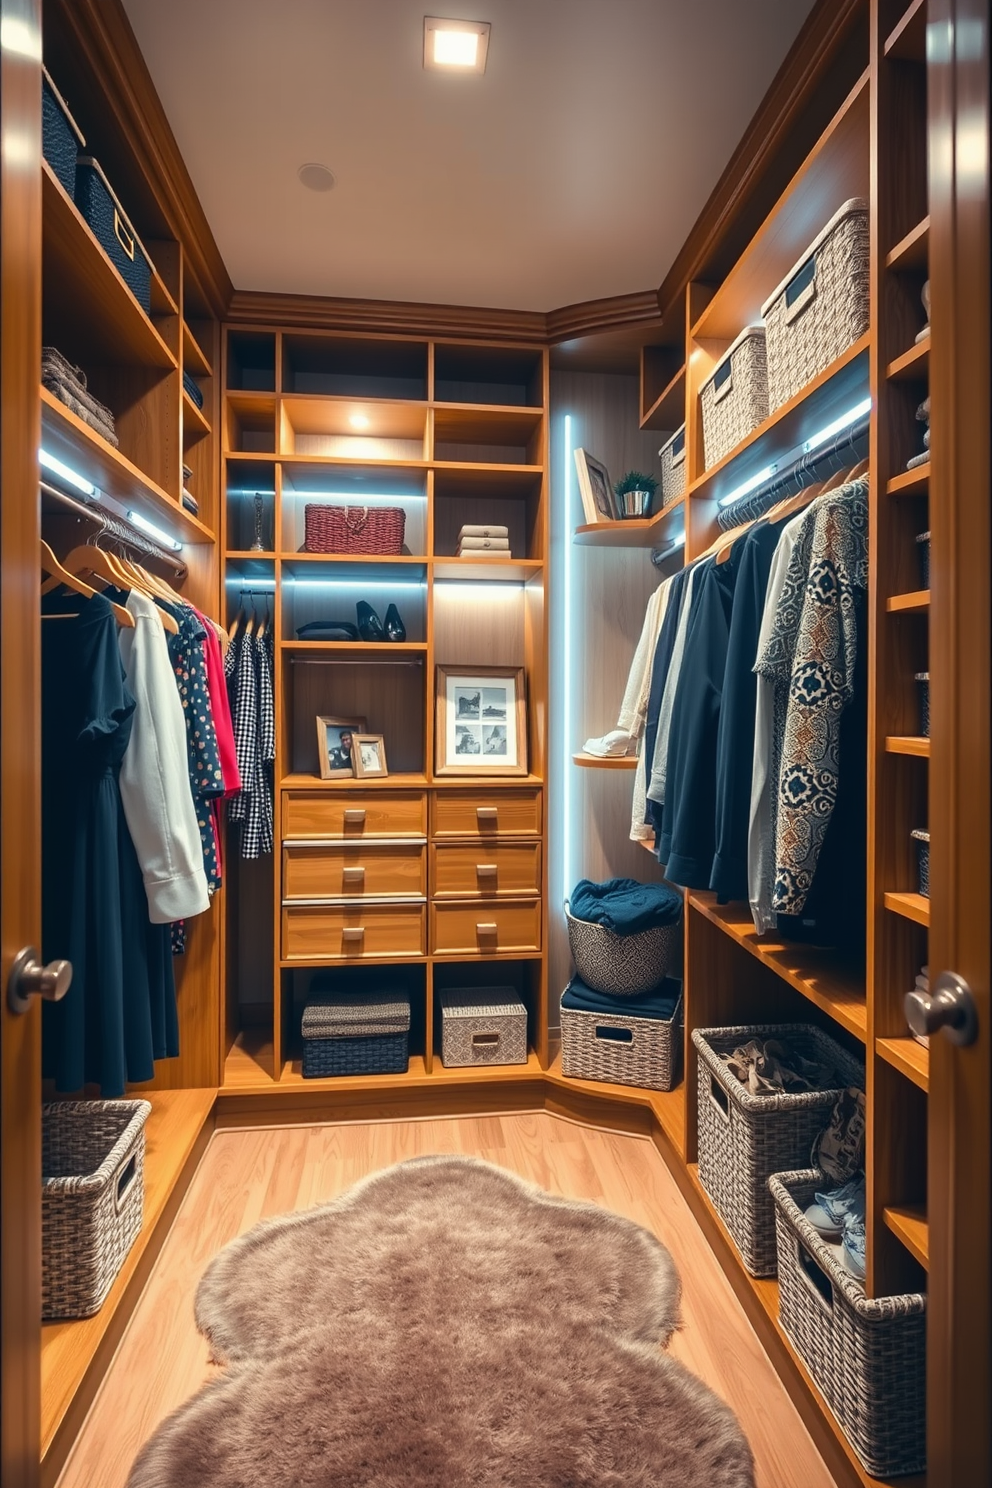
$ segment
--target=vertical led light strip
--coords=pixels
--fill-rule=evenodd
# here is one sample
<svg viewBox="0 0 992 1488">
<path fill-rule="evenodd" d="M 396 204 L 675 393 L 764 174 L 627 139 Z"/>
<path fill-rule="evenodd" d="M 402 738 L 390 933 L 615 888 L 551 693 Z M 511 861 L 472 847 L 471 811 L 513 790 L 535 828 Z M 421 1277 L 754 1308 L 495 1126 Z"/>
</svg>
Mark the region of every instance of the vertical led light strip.
<svg viewBox="0 0 992 1488">
<path fill-rule="evenodd" d="M 571 414 L 564 414 L 564 431 L 563 518 L 562 625 L 561 655 L 562 659 L 562 773 L 561 804 L 562 816 L 560 905 L 570 891 L 571 836 L 572 726 L 572 476 L 573 469 L 572 420 Z"/>
</svg>

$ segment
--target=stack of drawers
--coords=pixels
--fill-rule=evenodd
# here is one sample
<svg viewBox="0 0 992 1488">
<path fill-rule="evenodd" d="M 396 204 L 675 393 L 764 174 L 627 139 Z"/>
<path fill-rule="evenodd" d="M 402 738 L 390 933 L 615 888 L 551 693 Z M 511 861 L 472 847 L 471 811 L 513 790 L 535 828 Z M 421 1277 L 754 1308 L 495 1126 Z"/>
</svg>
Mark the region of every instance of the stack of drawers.
<svg viewBox="0 0 992 1488">
<path fill-rule="evenodd" d="M 542 947 L 542 810 L 540 789 L 472 787 L 437 787 L 428 808 L 428 792 L 408 790 L 288 791 L 283 798 L 282 889 L 282 959 L 316 962 L 419 958 L 427 954 L 465 958 L 489 954 L 536 954 Z M 428 821 L 430 817 L 430 854 L 428 879 Z"/>
</svg>

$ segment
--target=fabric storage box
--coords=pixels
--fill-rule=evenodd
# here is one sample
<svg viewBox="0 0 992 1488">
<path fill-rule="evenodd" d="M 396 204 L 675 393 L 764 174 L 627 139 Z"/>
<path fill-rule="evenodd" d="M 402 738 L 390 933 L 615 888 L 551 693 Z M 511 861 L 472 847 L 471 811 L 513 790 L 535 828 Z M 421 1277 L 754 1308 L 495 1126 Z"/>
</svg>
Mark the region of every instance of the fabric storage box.
<svg viewBox="0 0 992 1488">
<path fill-rule="evenodd" d="M 926 1452 L 926 1401 L 925 1397 L 926 1297 L 922 1293 L 867 1299 L 863 1285 L 847 1272 L 838 1258 L 839 1247 L 826 1243 L 803 1217 L 825 1180 L 815 1169 L 780 1173 L 772 1177 L 769 1184 L 775 1215 L 778 1255 L 779 1317 L 783 1329 L 809 1370 L 863 1466 L 872 1477 L 886 1477 L 924 1472 Z"/>
<path fill-rule="evenodd" d="M 683 494 L 686 486 L 685 439 L 685 424 L 683 424 L 660 449 L 662 503 L 663 507 Z"/>
<path fill-rule="evenodd" d="M 75 192 L 77 155 L 85 148 L 85 140 L 47 69 L 43 68 L 42 120 L 43 128 L 43 153 L 45 159 L 70 198 L 74 200 Z"/>
<path fill-rule="evenodd" d="M 145 1099 L 46 1103 L 42 1110 L 42 1318 L 87 1318 L 99 1311 L 141 1229 L 143 1219 L 145 1124 L 152 1107 Z"/>
<path fill-rule="evenodd" d="M 442 1062 L 445 1068 L 491 1065 L 518 1065 L 527 1063 L 527 1010 L 513 988 L 496 987 L 444 989 L 439 995 L 442 1025 Z"/>
<path fill-rule="evenodd" d="M 929 898 L 930 874 L 930 834 L 928 830 L 922 829 L 914 829 L 911 834 L 916 846 L 918 873 L 918 881 L 919 893 L 925 897 Z"/>
<path fill-rule="evenodd" d="M 839 1093 L 850 1085 L 864 1090 L 864 1067 L 814 1025 L 794 1024 L 693 1030 L 692 1037 L 699 1061 L 697 1086 L 699 1178 L 729 1231 L 751 1275 L 774 1276 L 776 1264 L 774 1211 L 767 1185 L 770 1175 L 809 1163 L 813 1141 L 826 1126 Z M 756 1095 L 747 1090 L 720 1058 L 752 1039 L 786 1041 L 799 1054 L 836 1071 L 836 1084 L 813 1092 Z"/>
<path fill-rule="evenodd" d="M 925 737 L 930 737 L 930 714 L 929 675 L 928 671 L 914 674 L 914 679 L 917 684 L 918 692 L 920 727 L 921 734 Z"/>
<path fill-rule="evenodd" d="M 845 201 L 762 308 L 767 340 L 768 408 L 771 413 L 795 395 L 869 329 L 869 219 L 867 202 L 859 197 Z"/>
<path fill-rule="evenodd" d="M 338 997 L 321 994 L 309 1000 L 304 1010 L 302 1024 L 303 1046 L 302 1074 L 307 1078 L 336 1076 L 405 1073 L 409 1063 L 410 1004 L 406 994 L 395 989 L 384 989 L 371 993 L 344 992 Z"/>
<path fill-rule="evenodd" d="M 403 508 L 387 507 L 375 508 L 354 506 L 349 507 L 308 502 L 305 508 L 305 552 L 374 554 L 397 556 L 401 553 L 404 536 L 406 512 Z"/>
<path fill-rule="evenodd" d="M 581 1011 L 561 1004 L 562 1074 L 572 1078 L 665 1091 L 673 1089 L 680 1075 L 682 1040 L 682 1006 L 681 983 L 673 982 L 673 1011 L 668 1019 L 635 1016 L 624 1012 L 622 999 L 617 999 L 617 1012 Z"/>
<path fill-rule="evenodd" d="M 769 413 L 765 329 L 758 324 L 744 328 L 700 390 L 703 430 L 704 468 L 708 469 L 722 459 L 764 421 Z"/>
<path fill-rule="evenodd" d="M 637 995 L 659 985 L 666 978 L 673 953 L 681 940 L 682 928 L 681 916 L 674 924 L 657 926 L 630 935 L 620 935 L 604 926 L 572 917 L 567 900 L 565 908 L 571 954 L 578 974 L 584 982 L 597 991 L 620 997 Z"/>
<path fill-rule="evenodd" d="M 99 164 L 93 157 L 79 156 L 76 165 L 75 202 L 81 213 L 123 279 L 147 314 L 151 311 L 151 262 Z"/>
</svg>

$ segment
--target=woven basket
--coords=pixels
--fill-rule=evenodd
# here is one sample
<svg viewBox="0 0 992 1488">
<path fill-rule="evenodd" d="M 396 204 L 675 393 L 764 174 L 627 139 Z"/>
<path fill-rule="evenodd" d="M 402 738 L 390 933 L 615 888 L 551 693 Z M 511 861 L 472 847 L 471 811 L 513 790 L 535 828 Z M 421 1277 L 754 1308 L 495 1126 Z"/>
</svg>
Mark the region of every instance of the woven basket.
<svg viewBox="0 0 992 1488">
<path fill-rule="evenodd" d="M 339 1076 L 406 1073 L 409 1063 L 409 1032 L 390 1034 L 304 1039 L 302 1073 L 307 1078 Z"/>
<path fill-rule="evenodd" d="M 410 1003 L 406 998 L 393 996 L 387 989 L 376 993 L 345 993 L 333 999 L 320 994 L 305 1007 L 302 1022 L 303 1046 L 302 1074 L 307 1078 L 347 1075 L 406 1073 L 409 1060 Z"/>
<path fill-rule="evenodd" d="M 775 1275 L 776 1251 L 773 1207 L 767 1186 L 771 1174 L 809 1163 L 813 1141 L 827 1124 L 835 1102 L 842 1089 L 852 1085 L 864 1089 L 864 1068 L 816 1026 L 795 1024 L 693 1030 L 692 1039 L 698 1055 L 698 1122 L 699 1178 L 721 1216 L 749 1272 L 757 1277 Z M 750 1039 L 784 1038 L 801 1054 L 836 1069 L 841 1085 L 819 1092 L 752 1096 L 719 1058 Z"/>
<path fill-rule="evenodd" d="M 910 833 L 915 843 L 917 855 L 918 881 L 919 893 L 924 897 L 930 898 L 930 834 L 928 830 L 922 829 L 915 829 Z"/>
<path fill-rule="evenodd" d="M 351 553 L 389 555 L 395 556 L 401 553 L 405 529 L 406 512 L 402 507 L 353 507 L 308 503 L 305 508 L 305 551 L 327 553 Z"/>
<path fill-rule="evenodd" d="M 672 925 L 654 927 L 631 935 L 621 936 L 601 925 L 573 918 L 566 900 L 565 909 L 571 953 L 578 976 L 591 990 L 615 996 L 636 996 L 657 987 L 666 978 L 672 955 L 681 938 L 681 918 Z"/>
<path fill-rule="evenodd" d="M 120 275 L 147 314 L 151 312 L 151 262 L 99 164 L 94 158 L 80 155 L 77 159 L 74 198 L 77 207 Z"/>
<path fill-rule="evenodd" d="M 447 989 L 439 993 L 442 1025 L 442 1062 L 445 1068 L 487 1065 L 518 1065 L 527 1063 L 527 1010 L 513 988 L 495 987 L 468 989 Z"/>
<path fill-rule="evenodd" d="M 561 1006 L 562 1073 L 568 1077 L 665 1091 L 672 1090 L 679 1076 L 681 1063 L 682 1000 L 680 996 L 670 1021 L 623 1015 L 582 1011 Z"/>
<path fill-rule="evenodd" d="M 143 1212 L 144 1125 L 152 1106 L 145 1100 L 115 1100 L 111 1101 L 59 1102 L 42 1106 L 42 1236 L 43 1262 L 42 1315 L 44 1319 L 90 1317 L 100 1309 L 141 1229 Z"/>
<path fill-rule="evenodd" d="M 704 469 L 714 465 L 750 434 L 769 415 L 766 361 L 765 331 L 762 326 L 749 326 L 738 336 L 700 390 L 703 427 Z"/>
<path fill-rule="evenodd" d="M 867 201 L 855 198 L 843 204 L 762 308 L 767 338 L 768 403 L 771 413 L 795 395 L 869 329 L 869 218 Z"/>
<path fill-rule="evenodd" d="M 77 154 L 85 148 L 85 140 L 70 112 L 66 103 L 47 70 L 42 68 L 42 121 L 44 157 L 70 198 L 74 198 Z"/>
<path fill-rule="evenodd" d="M 685 437 L 685 424 L 683 424 L 660 449 L 662 502 L 663 507 L 683 494 L 686 486 Z"/>
<path fill-rule="evenodd" d="M 918 696 L 920 727 L 921 734 L 925 737 L 930 737 L 930 706 L 929 683 L 929 672 L 922 672 L 913 675 L 918 687 Z"/>
<path fill-rule="evenodd" d="M 927 591 L 930 587 L 930 541 L 931 535 L 929 529 L 925 532 L 917 535 L 915 539 L 919 556 L 921 588 Z"/>
<path fill-rule="evenodd" d="M 919 1294 L 867 1299 L 862 1285 L 837 1260 L 837 1247 L 826 1244 L 804 1217 L 804 1211 L 824 1184 L 822 1174 L 806 1170 L 778 1173 L 769 1184 L 774 1207 L 778 1248 L 779 1318 L 783 1329 L 809 1370 L 863 1466 L 872 1477 L 885 1477 L 924 1472 L 926 1452 L 925 1350 L 926 1342 L 926 1296 Z"/>
</svg>

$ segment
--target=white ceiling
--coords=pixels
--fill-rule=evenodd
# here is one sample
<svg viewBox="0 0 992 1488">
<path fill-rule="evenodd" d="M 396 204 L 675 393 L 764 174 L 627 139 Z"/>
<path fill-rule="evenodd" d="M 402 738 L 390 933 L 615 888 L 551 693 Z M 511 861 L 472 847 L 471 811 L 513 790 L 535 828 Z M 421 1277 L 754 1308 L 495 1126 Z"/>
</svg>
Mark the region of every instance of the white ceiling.
<svg viewBox="0 0 992 1488">
<path fill-rule="evenodd" d="M 486 75 L 449 75 L 422 68 L 423 19 L 428 0 L 123 0 L 232 280 L 238 289 L 544 310 L 659 286 L 811 7 L 811 0 L 468 0 L 434 1 L 444 15 L 493 23 Z M 324 162 L 338 178 L 335 190 L 318 195 L 301 187 L 295 172 L 304 161 Z"/>
</svg>

